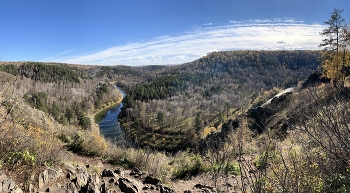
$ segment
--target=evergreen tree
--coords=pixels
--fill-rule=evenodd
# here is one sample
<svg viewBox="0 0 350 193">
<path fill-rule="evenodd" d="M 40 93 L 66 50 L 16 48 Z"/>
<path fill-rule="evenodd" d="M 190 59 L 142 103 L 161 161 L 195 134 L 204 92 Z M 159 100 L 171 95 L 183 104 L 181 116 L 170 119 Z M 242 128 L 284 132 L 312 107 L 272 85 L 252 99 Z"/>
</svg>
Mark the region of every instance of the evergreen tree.
<svg viewBox="0 0 350 193">
<path fill-rule="evenodd" d="M 157 116 L 157 120 L 161 128 L 163 128 L 163 125 L 165 120 L 165 116 L 163 112 L 162 111 L 158 111 Z"/>
<path fill-rule="evenodd" d="M 198 112 L 197 114 L 194 121 L 195 128 L 197 132 L 201 130 L 203 127 L 203 120 L 200 114 Z"/>
<path fill-rule="evenodd" d="M 335 8 L 331 15 L 331 17 L 328 21 L 324 22 L 328 27 L 321 32 L 321 35 L 326 37 L 320 45 L 320 47 L 325 47 L 323 55 L 323 59 L 322 66 L 324 70 L 324 75 L 329 78 L 333 81 L 343 80 L 347 74 L 347 68 L 349 68 L 349 38 L 348 27 L 345 22 L 345 19 L 341 16 L 342 10 Z"/>
</svg>

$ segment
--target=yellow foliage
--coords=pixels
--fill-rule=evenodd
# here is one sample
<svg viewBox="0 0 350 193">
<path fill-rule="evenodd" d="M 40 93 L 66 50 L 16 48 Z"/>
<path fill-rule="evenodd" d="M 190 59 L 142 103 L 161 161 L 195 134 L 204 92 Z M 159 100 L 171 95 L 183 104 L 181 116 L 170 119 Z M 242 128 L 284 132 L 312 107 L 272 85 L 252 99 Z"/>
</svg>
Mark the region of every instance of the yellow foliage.
<svg viewBox="0 0 350 193">
<path fill-rule="evenodd" d="M 100 133 L 99 132 L 91 131 L 85 131 L 83 132 L 78 132 L 74 143 L 80 148 L 82 149 L 77 150 L 82 152 L 80 153 L 87 153 L 85 154 L 95 155 L 99 156 L 104 155 L 108 147 L 107 143 L 104 137 L 100 135 Z"/>
<path fill-rule="evenodd" d="M 59 153 L 61 149 L 58 139 L 51 133 L 49 133 L 41 128 L 32 126 L 31 125 L 25 126 L 19 123 L 15 123 L 9 120 L 8 120 L 0 126 L 0 136 L 2 136 L 0 147 L 0 157 L 2 156 L 10 158 L 12 154 L 13 155 L 19 155 L 16 157 L 23 159 L 22 164 L 27 164 L 32 165 L 36 164 L 51 163 L 57 162 L 59 157 Z M 20 121 L 23 122 L 24 120 Z"/>
<path fill-rule="evenodd" d="M 322 64 L 323 70 L 324 70 L 324 74 L 325 76 L 333 81 L 339 80 L 343 80 L 347 74 L 345 68 L 346 68 L 350 66 L 350 55 L 349 51 L 345 51 L 345 54 L 344 52 L 340 53 L 336 54 L 338 53 L 325 52 L 324 55 L 327 59 L 324 60 Z"/>
<path fill-rule="evenodd" d="M 205 127 L 203 131 L 203 135 L 202 136 L 203 138 L 210 134 L 211 133 L 215 132 L 216 130 L 216 128 L 214 127 Z"/>
</svg>

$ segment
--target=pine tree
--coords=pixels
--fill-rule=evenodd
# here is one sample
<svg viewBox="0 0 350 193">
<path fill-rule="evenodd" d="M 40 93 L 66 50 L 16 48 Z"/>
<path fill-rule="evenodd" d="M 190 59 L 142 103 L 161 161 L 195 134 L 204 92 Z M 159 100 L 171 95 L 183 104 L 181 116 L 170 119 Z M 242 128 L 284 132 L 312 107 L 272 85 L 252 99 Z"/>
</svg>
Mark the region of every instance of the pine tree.
<svg viewBox="0 0 350 193">
<path fill-rule="evenodd" d="M 165 115 L 162 111 L 158 111 L 157 116 L 157 120 L 161 129 L 163 128 L 163 126 L 165 119 Z"/>
<path fill-rule="evenodd" d="M 194 121 L 195 130 L 198 132 L 204 127 L 203 124 L 203 120 L 200 114 L 198 112 L 197 114 Z"/>
<path fill-rule="evenodd" d="M 330 79 L 334 82 L 341 80 L 342 82 L 347 74 L 347 68 L 349 68 L 349 59 L 348 55 L 349 49 L 349 33 L 347 23 L 346 25 L 345 20 L 341 15 L 343 9 L 339 9 L 335 8 L 331 15 L 331 17 L 328 21 L 324 22 L 328 27 L 319 34 L 327 37 L 321 41 L 324 42 L 320 44 L 320 47 L 325 47 L 323 54 L 323 59 L 322 66 L 324 71 L 324 75 Z"/>
</svg>

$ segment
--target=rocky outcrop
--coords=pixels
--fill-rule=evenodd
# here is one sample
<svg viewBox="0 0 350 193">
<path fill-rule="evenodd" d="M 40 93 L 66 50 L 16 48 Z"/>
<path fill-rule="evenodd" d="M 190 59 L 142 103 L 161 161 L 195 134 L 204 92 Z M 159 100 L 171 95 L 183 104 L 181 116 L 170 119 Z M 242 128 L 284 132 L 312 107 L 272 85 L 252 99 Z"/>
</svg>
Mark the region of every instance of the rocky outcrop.
<svg viewBox="0 0 350 193">
<path fill-rule="evenodd" d="M 147 192 L 151 193 L 154 192 L 169 193 L 176 192 L 169 187 L 162 184 L 160 180 L 149 175 L 145 175 L 140 169 L 136 168 L 132 169 L 129 173 L 120 168 L 116 169 L 117 170 L 105 169 L 99 173 L 97 168 L 95 170 L 88 165 L 87 166 L 68 164 L 63 165 L 65 166 L 59 167 L 48 168 L 39 174 L 35 180 L 30 181 L 28 186 L 22 190 L 20 187 L 16 185 L 14 181 L 9 178 L 3 173 L 0 170 L 0 192 L 22 193 L 23 192 L 43 192 L 66 193 L 110 193 L 119 192 L 132 193 Z"/>
<path fill-rule="evenodd" d="M 136 193 L 140 191 L 141 191 L 141 185 L 136 181 L 131 179 L 125 178 L 119 178 L 118 183 L 119 181 L 119 187 L 122 192 L 129 193 Z"/>
<path fill-rule="evenodd" d="M 23 191 L 17 186 L 15 182 L 2 172 L 0 170 L 0 192 L 4 192 L 17 193 L 23 193 Z"/>
<path fill-rule="evenodd" d="M 63 172 L 62 172 L 61 168 L 48 168 L 43 172 L 39 174 L 38 184 L 40 190 L 46 186 L 48 186 L 52 183 L 59 178 L 63 176 Z"/>
<path fill-rule="evenodd" d="M 315 72 L 310 74 L 306 80 L 302 83 L 301 89 L 304 89 L 310 87 L 315 87 L 323 83 L 328 83 L 331 81 L 328 79 L 324 76 L 323 76 L 321 71 L 315 71 Z"/>
</svg>

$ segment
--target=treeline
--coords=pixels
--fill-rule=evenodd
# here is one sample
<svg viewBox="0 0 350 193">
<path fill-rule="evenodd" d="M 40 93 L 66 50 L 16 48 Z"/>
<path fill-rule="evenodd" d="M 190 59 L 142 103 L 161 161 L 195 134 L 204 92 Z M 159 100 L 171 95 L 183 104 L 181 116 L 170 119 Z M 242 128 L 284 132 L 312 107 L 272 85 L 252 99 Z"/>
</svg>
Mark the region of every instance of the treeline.
<svg viewBox="0 0 350 193">
<path fill-rule="evenodd" d="M 178 73 L 174 74 L 166 75 L 160 77 L 149 83 L 143 83 L 139 84 L 134 88 L 128 94 L 123 101 L 126 108 L 134 107 L 136 100 L 145 101 L 149 101 L 155 99 L 159 100 L 160 99 L 167 99 L 168 97 L 175 96 L 180 92 L 187 89 L 187 87 L 190 85 L 186 83 L 194 84 L 199 86 L 203 85 L 204 82 L 210 78 L 210 74 L 198 73 L 200 74 L 182 73 Z"/>
<path fill-rule="evenodd" d="M 210 130 L 217 130 L 221 124 L 238 109 L 246 109 L 250 107 L 255 99 L 263 92 L 271 90 L 276 87 L 281 89 L 294 86 L 307 77 L 312 71 L 316 70 L 320 63 L 317 59 L 321 56 L 319 51 L 228 51 L 226 52 L 215 52 L 198 60 L 186 64 L 159 69 L 155 71 L 146 73 L 140 79 L 143 83 L 135 84 L 124 99 L 123 118 L 121 119 L 123 126 L 131 136 L 141 145 L 159 149 L 174 150 L 194 145 L 196 141 Z M 123 87 L 129 87 L 127 82 Z"/>
<path fill-rule="evenodd" d="M 310 69 L 316 69 L 320 62 L 318 59 L 321 55 L 321 51 L 225 51 L 221 52 L 214 52 L 196 61 L 179 66 L 176 70 L 183 72 L 188 72 L 199 73 L 197 72 L 213 73 L 217 75 L 224 73 L 235 76 L 235 79 L 241 81 L 246 81 L 246 78 L 252 79 L 256 78 L 264 82 L 265 84 L 270 85 L 278 81 L 280 87 L 289 87 L 296 84 L 300 80 L 297 76 L 307 74 L 311 72 Z M 278 76 L 267 77 L 266 74 L 278 74 Z M 277 78 L 274 80 L 270 80 L 273 78 Z M 258 68 L 262 71 L 257 71 Z M 260 77 L 264 75 L 264 78 Z"/>
<path fill-rule="evenodd" d="M 70 68 L 69 67 L 62 64 L 50 64 L 50 65 L 42 63 L 36 62 L 28 62 L 22 64 L 18 66 L 13 64 L 10 64 L 0 65 L 0 70 L 15 75 L 21 75 L 27 78 L 30 78 L 36 81 L 51 82 L 60 82 L 58 81 L 74 82 L 78 83 L 80 82 L 80 78 L 78 74 Z"/>
<path fill-rule="evenodd" d="M 96 75 L 97 78 L 107 77 L 111 79 L 115 78 L 119 76 L 139 76 L 140 74 L 141 73 L 137 71 L 133 68 L 128 66 L 102 66 L 99 71 Z"/>
</svg>

